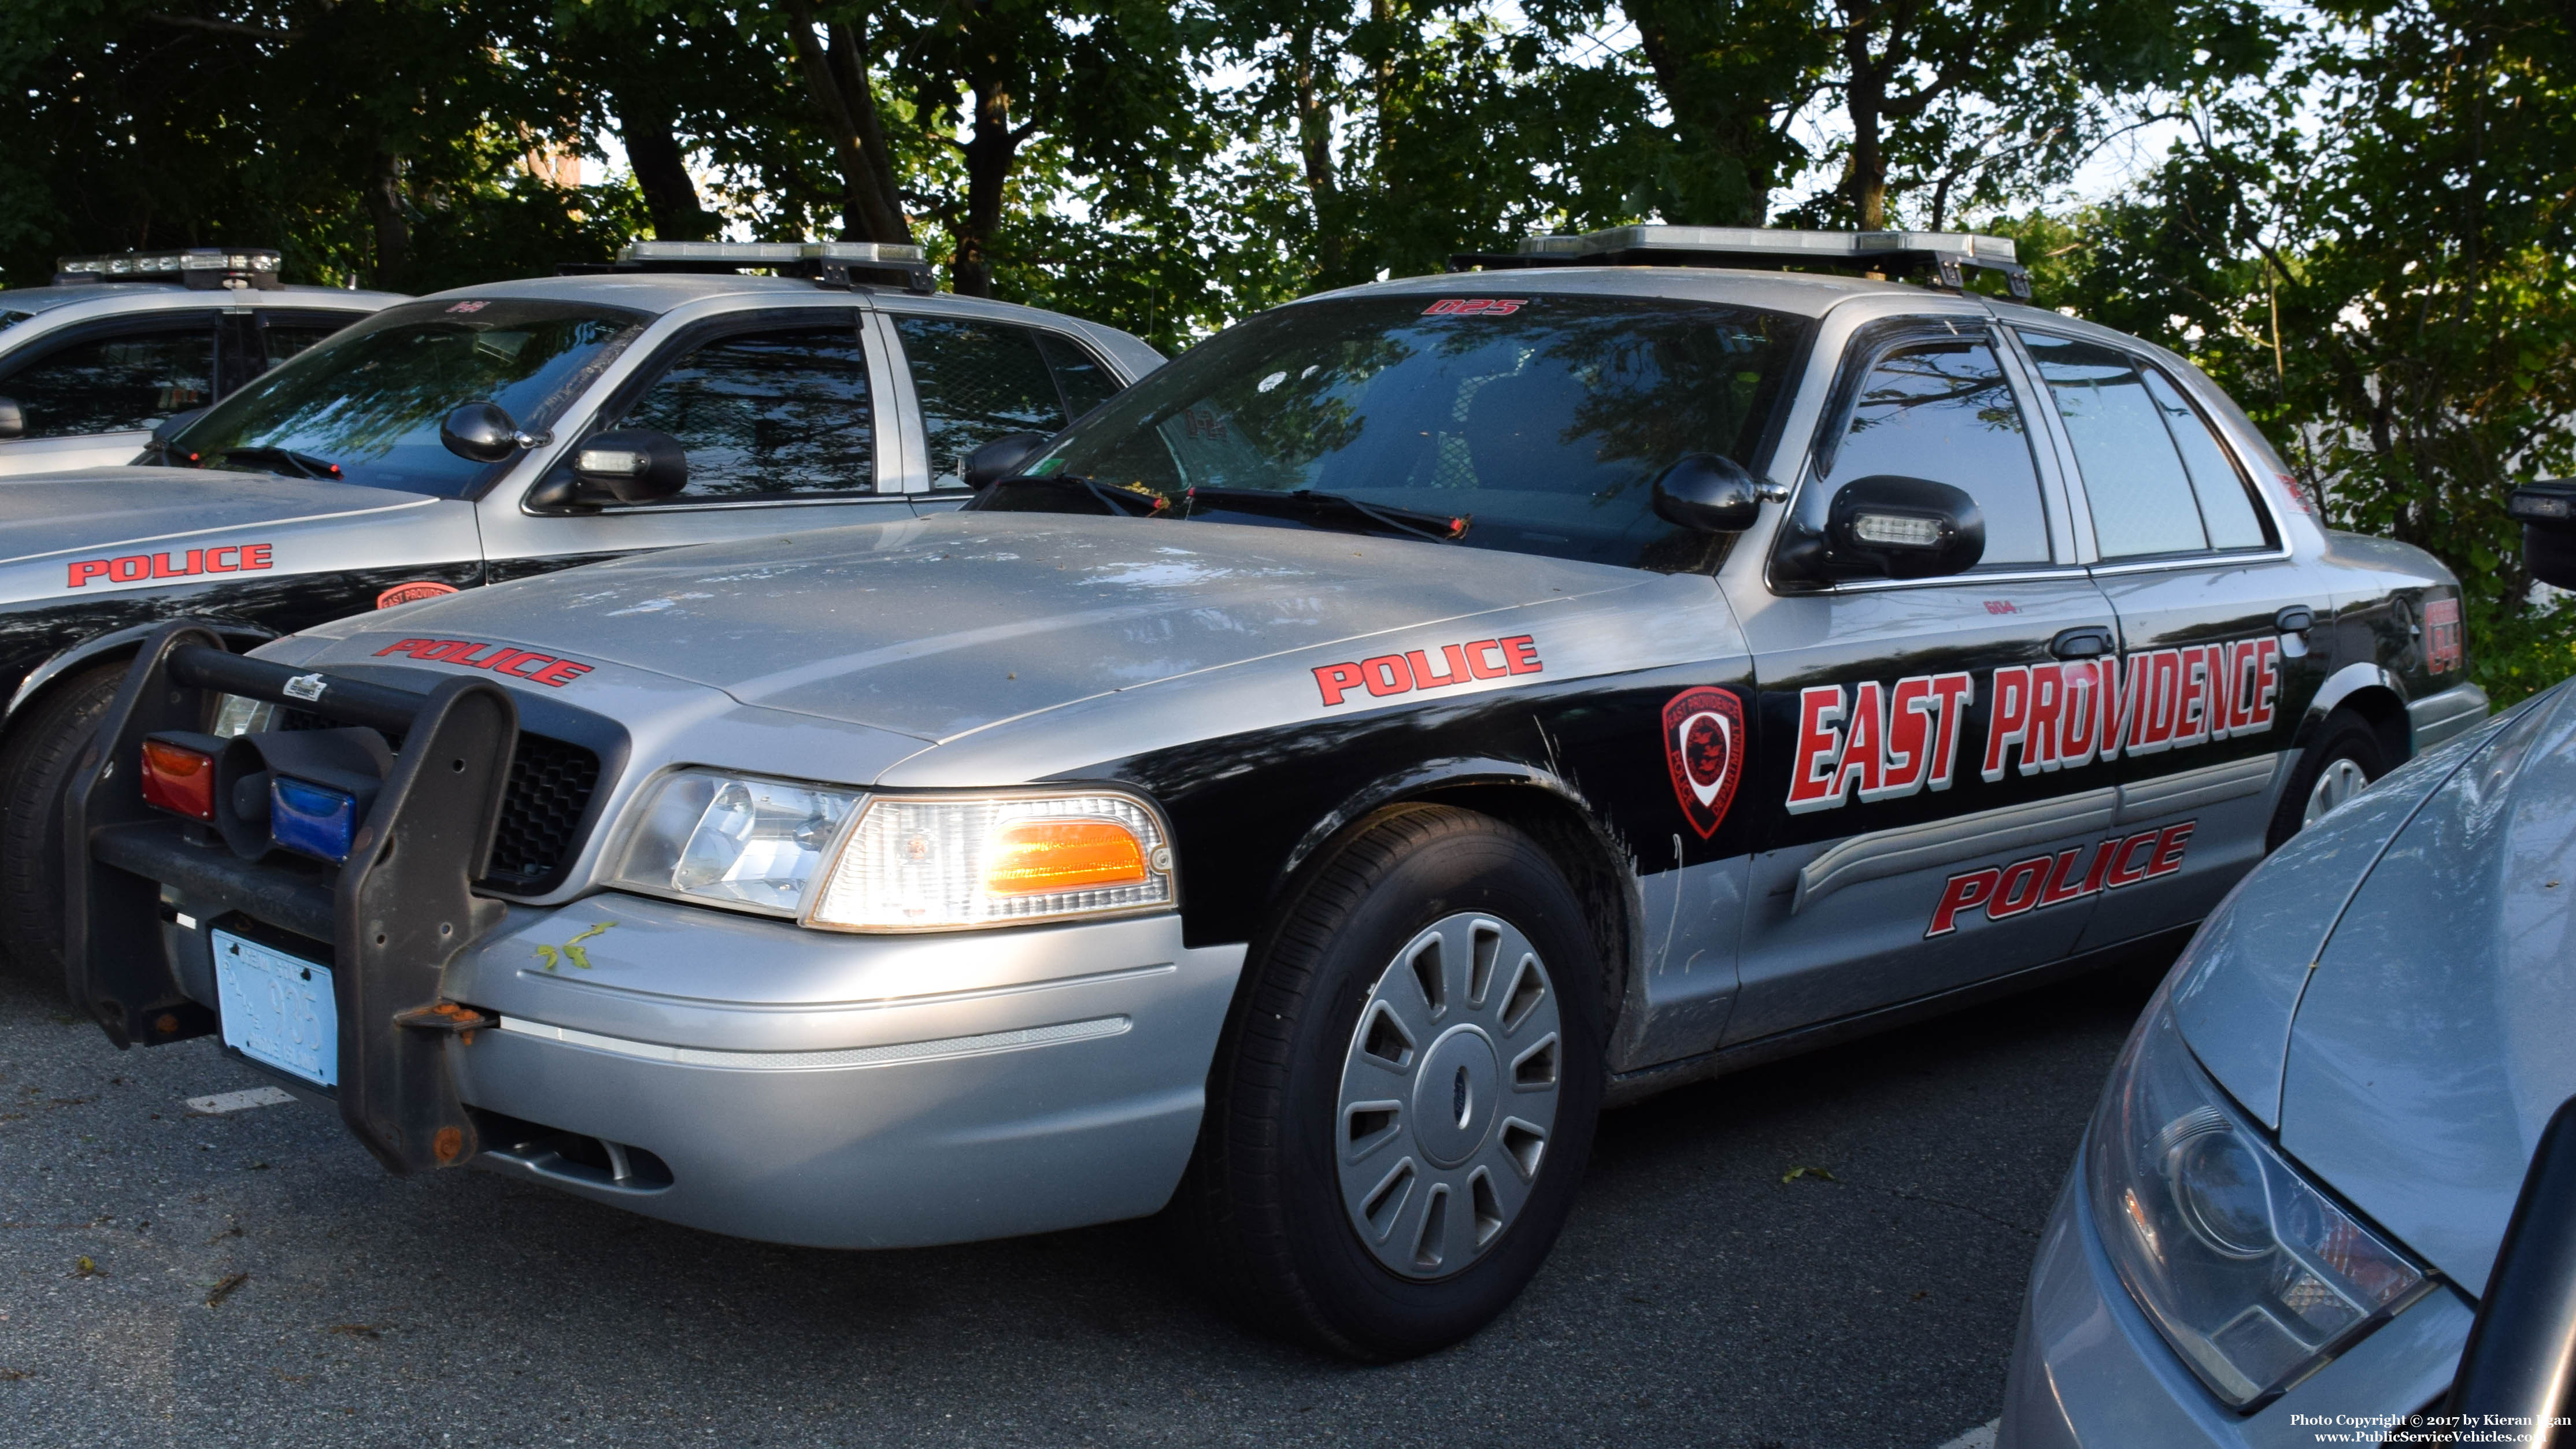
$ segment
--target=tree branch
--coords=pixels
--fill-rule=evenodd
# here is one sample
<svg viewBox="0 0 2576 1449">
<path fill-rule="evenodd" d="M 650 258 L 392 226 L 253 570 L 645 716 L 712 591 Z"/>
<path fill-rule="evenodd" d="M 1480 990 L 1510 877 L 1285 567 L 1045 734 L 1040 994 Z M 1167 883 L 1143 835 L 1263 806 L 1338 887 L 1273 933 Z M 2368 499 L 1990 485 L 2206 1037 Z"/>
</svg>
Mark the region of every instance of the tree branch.
<svg viewBox="0 0 2576 1449">
<path fill-rule="evenodd" d="M 294 28 L 276 29 L 227 21 L 160 12 L 147 12 L 147 18 L 159 24 L 232 37 L 282 43 L 291 42 L 301 38 L 303 31 Z"/>
</svg>

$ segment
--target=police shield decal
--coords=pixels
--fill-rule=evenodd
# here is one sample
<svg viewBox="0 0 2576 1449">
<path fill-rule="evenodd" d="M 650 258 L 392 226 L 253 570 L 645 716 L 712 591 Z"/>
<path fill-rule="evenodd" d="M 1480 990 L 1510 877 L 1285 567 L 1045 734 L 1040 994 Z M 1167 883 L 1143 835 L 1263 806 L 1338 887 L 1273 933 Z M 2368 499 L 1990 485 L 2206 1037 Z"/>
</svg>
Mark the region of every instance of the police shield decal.
<svg viewBox="0 0 2576 1449">
<path fill-rule="evenodd" d="M 1699 687 L 1674 696 L 1661 711 L 1663 745 L 1676 798 L 1687 820 L 1702 839 L 1712 838 L 1727 814 L 1743 768 L 1743 714 L 1735 695 L 1715 687 Z"/>
</svg>

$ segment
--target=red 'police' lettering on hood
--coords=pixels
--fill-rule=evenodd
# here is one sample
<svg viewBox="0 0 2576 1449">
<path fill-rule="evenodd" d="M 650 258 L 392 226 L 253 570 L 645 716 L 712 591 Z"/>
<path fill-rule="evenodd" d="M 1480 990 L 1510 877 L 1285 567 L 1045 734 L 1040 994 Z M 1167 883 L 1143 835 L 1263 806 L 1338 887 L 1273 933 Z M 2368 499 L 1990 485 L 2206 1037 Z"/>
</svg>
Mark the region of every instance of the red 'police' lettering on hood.
<svg viewBox="0 0 2576 1449">
<path fill-rule="evenodd" d="M 489 670 L 504 675 L 559 689 L 596 666 L 509 646 L 475 641 L 416 638 L 399 640 L 375 652 L 377 658 L 400 653 L 416 660 Z"/>
<path fill-rule="evenodd" d="M 1340 706 L 1351 692 L 1364 688 L 1370 696 L 1386 697 L 1512 675 L 1542 673 L 1543 669 L 1531 635 L 1485 639 L 1438 646 L 1436 651 L 1419 649 L 1313 668 L 1324 706 Z"/>
<path fill-rule="evenodd" d="M 98 581 L 124 583 L 272 569 L 272 544 L 261 543 L 218 546 L 72 561 L 68 566 L 68 588 L 81 588 Z"/>
</svg>

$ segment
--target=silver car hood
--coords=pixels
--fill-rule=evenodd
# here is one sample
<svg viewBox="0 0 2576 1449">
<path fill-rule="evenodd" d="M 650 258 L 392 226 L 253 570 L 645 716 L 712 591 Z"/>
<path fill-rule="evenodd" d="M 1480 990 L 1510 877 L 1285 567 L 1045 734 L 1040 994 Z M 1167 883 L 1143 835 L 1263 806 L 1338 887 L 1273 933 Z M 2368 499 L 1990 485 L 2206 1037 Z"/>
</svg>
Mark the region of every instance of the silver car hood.
<svg viewBox="0 0 2576 1449">
<path fill-rule="evenodd" d="M 2483 731 L 2387 845 L 2317 955 L 2288 1034 L 2278 1122 L 2284 1150 L 2467 1291 L 2481 1291 L 2533 1149 L 2551 1114 L 2576 1088 L 2576 786 L 2576 688 L 2563 686 Z M 2301 889 L 2294 875 L 2273 880 L 2273 889 Z"/>
<path fill-rule="evenodd" d="M 931 517 L 646 554 L 339 622 L 315 632 L 350 641 L 314 658 L 371 658 L 391 638 L 481 639 L 644 670 L 722 690 L 741 703 L 889 730 L 935 742 L 1086 699 L 1408 626 L 1640 587 L 1656 575 L 1430 543 L 1281 528 L 1025 513 L 945 513 Z M 1304 666 L 1282 661 L 1282 689 L 1316 693 Z"/>
<path fill-rule="evenodd" d="M 312 521 L 420 507 L 433 501 L 426 496 L 344 483 L 196 469 L 127 466 L 0 479 L 0 569 L 64 555 L 101 556 L 147 551 L 208 531 Z"/>
</svg>

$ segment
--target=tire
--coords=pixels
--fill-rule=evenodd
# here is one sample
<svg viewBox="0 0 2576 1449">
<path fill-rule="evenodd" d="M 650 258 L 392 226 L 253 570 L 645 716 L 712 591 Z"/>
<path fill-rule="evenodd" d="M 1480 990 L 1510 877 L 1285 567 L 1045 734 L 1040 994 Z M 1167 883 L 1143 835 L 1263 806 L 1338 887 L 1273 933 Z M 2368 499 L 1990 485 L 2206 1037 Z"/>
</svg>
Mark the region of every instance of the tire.
<svg viewBox="0 0 2576 1449">
<path fill-rule="evenodd" d="M 2294 835 L 2384 773 L 2388 768 L 2376 730 L 2358 713 L 2340 707 L 2328 715 L 2316 740 L 2294 769 L 2278 803 L 2267 836 L 2266 851 L 2277 850 Z"/>
<path fill-rule="evenodd" d="M 1270 1329 L 1362 1361 L 1388 1361 L 1427 1353 L 1468 1337 L 1505 1309 L 1537 1272 L 1570 1213 L 1592 1142 L 1601 1093 L 1605 981 L 1579 899 L 1544 851 L 1527 835 L 1491 817 L 1444 806 L 1401 806 L 1371 821 L 1309 874 L 1256 951 L 1214 1066 L 1198 1149 L 1177 1205 L 1217 1299 Z"/>
<path fill-rule="evenodd" d="M 0 950 L 22 980 L 63 991 L 63 800 L 73 765 L 112 701 L 128 670 L 120 661 L 79 671 L 53 686 L 20 716 L 0 749 Z"/>
</svg>

